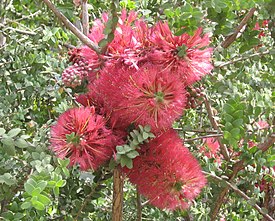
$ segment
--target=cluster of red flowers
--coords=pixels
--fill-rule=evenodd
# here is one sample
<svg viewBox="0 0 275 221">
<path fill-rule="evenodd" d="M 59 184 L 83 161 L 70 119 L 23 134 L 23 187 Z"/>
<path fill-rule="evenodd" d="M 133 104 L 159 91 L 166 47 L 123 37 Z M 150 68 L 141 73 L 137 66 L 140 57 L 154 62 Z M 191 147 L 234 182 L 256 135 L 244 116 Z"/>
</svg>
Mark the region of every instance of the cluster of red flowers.
<svg viewBox="0 0 275 221">
<path fill-rule="evenodd" d="M 130 170 L 123 168 L 124 172 L 133 184 L 136 184 L 141 194 L 148 197 L 152 205 L 173 210 L 178 208 L 183 209 L 187 208 L 200 191 L 206 182 L 197 161 L 183 144 L 176 132 L 171 128 L 174 121 L 182 115 L 187 101 L 186 87 L 191 85 L 212 70 L 211 59 L 212 48 L 206 48 L 209 44 L 209 35 L 203 35 L 200 27 L 192 36 L 186 33 L 180 36 L 174 36 L 166 22 L 159 22 L 151 27 L 133 11 L 128 13 L 123 9 L 114 33 L 114 39 L 108 46 L 105 54 L 99 55 L 85 45 L 70 52 L 70 61 L 74 64 L 63 72 L 64 84 L 73 88 L 79 86 L 81 81 L 86 80 L 88 92 L 79 96 L 75 99 L 85 107 L 71 109 L 61 115 L 56 124 L 52 129 L 51 148 L 60 158 L 69 157 L 72 165 L 78 163 L 82 170 L 91 169 L 95 170 L 115 154 L 115 146 L 126 142 L 127 131 L 130 126 L 149 125 L 156 137 L 147 144 L 141 146 L 140 155 L 133 160 L 134 167 Z M 108 14 L 103 14 L 101 19 L 95 20 L 88 36 L 96 45 L 104 36 L 104 29 L 108 19 Z"/>
</svg>

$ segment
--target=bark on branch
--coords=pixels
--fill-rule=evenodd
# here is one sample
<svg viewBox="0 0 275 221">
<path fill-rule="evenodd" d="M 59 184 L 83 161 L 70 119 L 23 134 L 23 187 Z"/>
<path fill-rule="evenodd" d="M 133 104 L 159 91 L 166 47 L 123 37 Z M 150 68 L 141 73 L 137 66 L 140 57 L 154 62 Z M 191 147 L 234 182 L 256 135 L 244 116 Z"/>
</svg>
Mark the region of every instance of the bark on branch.
<svg viewBox="0 0 275 221">
<path fill-rule="evenodd" d="M 211 220 L 213 220 L 214 221 L 220 209 L 220 208 L 224 201 L 224 199 L 228 192 L 229 188 L 228 186 L 221 191 L 216 201 L 216 203 L 214 208 L 211 212 Z M 273 132 L 264 142 L 258 145 L 258 148 L 264 152 L 268 150 L 272 145 L 274 145 L 275 140 L 275 136 Z M 245 162 L 244 160 L 240 160 L 233 165 L 232 173 L 230 176 L 229 182 L 232 182 L 235 178 L 237 176 L 238 172 L 244 168 L 244 164 Z"/>
<path fill-rule="evenodd" d="M 217 130 L 220 134 L 220 128 L 219 130 L 218 124 L 215 119 L 214 116 L 212 108 L 207 97 L 205 95 L 204 100 L 204 101 L 208 116 L 211 124 L 214 130 Z M 225 160 L 229 161 L 230 159 L 228 150 L 226 146 L 222 143 L 222 140 L 219 136 L 217 139 L 221 149 L 221 152 L 223 156 L 225 159 Z"/>
<path fill-rule="evenodd" d="M 113 179 L 113 196 L 112 215 L 112 221 L 122 221 L 122 215 L 123 195 L 123 184 L 124 182 L 122 173 L 120 169 L 119 168 L 115 168 L 114 170 Z"/>
<path fill-rule="evenodd" d="M 221 45 L 223 48 L 227 48 L 228 47 L 236 40 L 237 36 L 248 21 L 253 15 L 256 10 L 256 8 L 253 8 L 249 10 L 249 11 L 242 20 L 235 30 L 234 33 L 227 37 L 224 42 L 223 41 Z"/>
<path fill-rule="evenodd" d="M 237 62 L 241 61 L 246 60 L 253 57 L 261 56 L 269 54 L 271 52 L 268 50 L 264 52 L 260 52 L 253 54 L 249 55 L 234 59 L 227 62 L 222 63 L 218 65 L 215 65 L 216 68 L 222 68 L 231 64 L 237 63 Z"/>
<path fill-rule="evenodd" d="M 251 198 L 248 196 L 234 185 L 227 181 L 213 174 L 205 172 L 203 172 L 204 174 L 213 178 L 218 181 L 222 182 L 226 184 L 228 189 L 230 188 L 231 189 L 247 201 L 251 201 Z M 275 221 L 272 217 L 267 214 L 266 213 L 263 209 L 256 204 L 252 205 L 259 213 L 263 215 L 264 218 L 268 221 Z"/>
<path fill-rule="evenodd" d="M 89 22 L 88 7 L 87 0 L 82 0 L 82 23 L 84 36 L 85 35 L 87 36 L 89 33 Z"/>
<path fill-rule="evenodd" d="M 43 0 L 43 1 L 53 12 L 63 23 L 70 31 L 78 37 L 81 41 L 82 42 L 93 50 L 98 54 L 100 54 L 100 52 L 99 47 L 86 36 L 67 19 L 55 6 L 51 1 L 47 0 Z"/>
</svg>

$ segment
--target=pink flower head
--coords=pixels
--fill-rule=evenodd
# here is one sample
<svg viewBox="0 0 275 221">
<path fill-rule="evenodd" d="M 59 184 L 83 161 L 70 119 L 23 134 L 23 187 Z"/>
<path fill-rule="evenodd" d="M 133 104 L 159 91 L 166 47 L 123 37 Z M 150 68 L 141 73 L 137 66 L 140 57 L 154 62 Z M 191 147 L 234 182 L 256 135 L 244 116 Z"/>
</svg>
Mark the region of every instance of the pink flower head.
<svg viewBox="0 0 275 221">
<path fill-rule="evenodd" d="M 183 81 L 186 85 L 190 85 L 199 80 L 205 75 L 209 73 L 213 68 L 211 61 L 212 48 L 204 48 L 209 45 L 209 38 L 207 34 L 201 37 L 202 31 L 202 27 L 196 30 L 193 36 L 191 36 L 186 33 L 180 36 L 174 36 L 169 27 L 167 22 L 158 22 L 156 26 L 152 29 L 152 34 L 150 37 L 151 42 L 154 46 L 151 52 L 148 57 L 152 62 L 170 70 L 173 70 L 180 75 Z"/>
<path fill-rule="evenodd" d="M 265 121 L 264 120 L 260 120 L 254 124 L 256 124 L 256 125 L 260 130 L 269 128 L 269 124 Z"/>
<path fill-rule="evenodd" d="M 86 170 L 90 169 L 95 170 L 109 159 L 111 158 L 116 144 L 116 137 L 112 133 L 112 131 L 105 126 L 106 123 L 103 117 L 95 113 L 95 109 L 92 107 L 73 108 L 68 110 L 59 117 L 56 124 L 51 129 L 51 149 L 55 152 L 57 156 L 63 159 L 64 157 L 70 158 L 70 165 L 80 164 L 80 170 Z"/>
<path fill-rule="evenodd" d="M 220 164 L 221 162 L 222 155 L 220 155 L 219 150 L 220 150 L 220 146 L 218 142 L 215 138 L 213 138 L 209 137 L 211 138 L 206 138 L 204 139 L 204 143 L 202 147 L 200 148 L 200 152 L 203 153 L 206 157 L 210 158 L 214 158 L 216 162 Z"/>
<path fill-rule="evenodd" d="M 83 68 L 78 66 L 77 64 L 70 66 L 63 71 L 62 76 L 62 80 L 65 86 L 74 88 L 81 85 L 85 77 L 88 77 L 85 75 L 87 75 L 85 70 L 83 70 Z"/>
<path fill-rule="evenodd" d="M 166 208 L 171 210 L 178 209 L 185 209 L 189 207 L 193 199 L 199 194 L 201 190 L 206 184 L 206 180 L 202 172 L 199 164 L 189 151 L 188 149 L 183 146 L 182 141 L 174 130 L 171 129 L 148 143 L 142 147 L 141 155 L 134 159 L 133 169 L 129 170 L 123 168 L 132 183 L 137 185 L 139 192 L 150 200 L 151 204 L 162 209 Z"/>
<path fill-rule="evenodd" d="M 152 131 L 155 133 L 171 128 L 173 121 L 181 116 L 184 107 L 186 102 L 186 97 L 184 87 L 179 79 L 175 75 L 171 75 L 167 70 L 162 70 L 155 66 L 151 65 L 142 67 L 138 70 L 123 68 L 119 68 L 111 69 L 110 71 L 102 72 L 99 80 L 95 82 L 94 87 L 96 93 L 97 90 L 99 96 L 103 97 L 107 112 L 111 114 L 111 122 L 118 127 L 127 128 L 131 123 L 135 123 L 137 125 L 151 125 Z"/>
<path fill-rule="evenodd" d="M 73 64 L 73 69 L 74 67 L 74 66 L 79 67 L 78 70 L 79 70 L 83 73 L 81 74 L 86 76 L 84 77 L 91 82 L 96 79 L 99 68 L 102 63 L 102 61 L 96 53 L 96 52 L 86 46 L 83 46 L 79 48 L 76 48 L 68 52 L 70 56 L 69 62 L 70 60 Z"/>
</svg>

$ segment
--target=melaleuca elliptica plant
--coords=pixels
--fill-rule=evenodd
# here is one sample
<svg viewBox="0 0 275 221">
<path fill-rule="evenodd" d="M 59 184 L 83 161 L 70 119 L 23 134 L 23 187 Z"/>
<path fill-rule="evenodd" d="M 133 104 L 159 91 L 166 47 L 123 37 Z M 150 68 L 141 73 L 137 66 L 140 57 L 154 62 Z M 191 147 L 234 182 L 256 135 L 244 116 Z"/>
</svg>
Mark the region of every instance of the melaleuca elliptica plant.
<svg viewBox="0 0 275 221">
<path fill-rule="evenodd" d="M 113 31 L 113 39 L 106 44 L 105 52 L 101 54 L 84 45 L 74 49 L 69 52 L 72 65 L 63 71 L 62 78 L 64 85 L 76 89 L 84 87 L 87 92 L 75 95 L 80 107 L 70 109 L 61 115 L 51 130 L 51 144 L 50 148 L 59 158 L 70 158 L 70 165 L 79 165 L 81 170 L 96 170 L 110 161 L 114 163 L 132 183 L 136 185 L 140 193 L 147 198 L 151 204 L 159 208 L 172 210 L 188 208 L 194 199 L 206 184 L 206 179 L 201 170 L 199 163 L 185 146 L 176 131 L 172 129 L 172 123 L 183 115 L 188 102 L 187 88 L 212 71 L 211 59 L 212 49 L 208 47 L 210 42 L 208 35 L 203 33 L 202 28 L 198 28 L 192 36 L 186 33 L 176 37 L 170 29 L 167 22 L 160 21 L 151 26 L 134 11 L 123 10 L 117 20 L 116 27 Z M 107 14 L 103 13 L 102 18 L 95 20 L 88 36 L 93 43 L 101 45 L 105 39 L 107 26 L 110 25 Z"/>
</svg>

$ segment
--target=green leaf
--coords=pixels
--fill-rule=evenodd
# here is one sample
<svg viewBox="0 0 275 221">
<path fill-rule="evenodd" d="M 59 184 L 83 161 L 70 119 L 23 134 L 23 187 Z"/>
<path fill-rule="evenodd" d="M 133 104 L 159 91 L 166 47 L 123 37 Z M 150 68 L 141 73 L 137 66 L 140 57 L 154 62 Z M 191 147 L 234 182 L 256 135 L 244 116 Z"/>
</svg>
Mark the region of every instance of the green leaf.
<svg viewBox="0 0 275 221">
<path fill-rule="evenodd" d="M 236 120 L 232 122 L 232 125 L 235 127 L 241 127 L 243 124 L 243 119 L 236 119 Z"/>
<path fill-rule="evenodd" d="M 230 122 L 226 122 L 225 125 L 225 129 L 223 130 L 229 131 L 234 128 L 232 124 Z"/>
<path fill-rule="evenodd" d="M 111 159 L 109 163 L 109 169 L 112 170 L 114 169 L 117 164 L 117 162 L 113 159 Z"/>
<path fill-rule="evenodd" d="M 63 170 L 62 171 L 67 178 L 68 176 L 69 178 L 70 174 L 69 170 L 65 167 L 61 169 Z"/>
<path fill-rule="evenodd" d="M 110 33 L 109 35 L 108 33 L 107 39 L 108 43 L 111 43 L 114 39 L 115 35 L 114 37 L 114 33 Z"/>
<path fill-rule="evenodd" d="M 125 153 L 126 153 L 136 148 L 133 148 L 129 145 L 124 145 L 124 149 Z"/>
<path fill-rule="evenodd" d="M 137 139 L 133 139 L 132 142 L 134 146 L 138 146 L 139 144 L 139 143 Z"/>
<path fill-rule="evenodd" d="M 225 113 L 224 116 L 225 121 L 227 122 L 231 122 L 234 118 L 229 114 Z"/>
<path fill-rule="evenodd" d="M 29 178 L 27 182 L 35 187 L 36 187 L 38 183 L 33 179 L 31 178 Z"/>
<path fill-rule="evenodd" d="M 11 156 L 15 155 L 15 146 L 14 141 L 11 137 L 7 137 L 3 139 L 2 138 L 2 142 L 4 145 L 4 150 L 7 154 Z"/>
<path fill-rule="evenodd" d="M 142 135 L 143 139 L 145 140 L 149 138 L 149 134 L 145 132 L 143 132 Z"/>
<path fill-rule="evenodd" d="M 224 104 L 224 109 L 226 113 L 230 114 L 234 112 L 235 111 L 234 107 L 229 104 L 225 103 L 227 104 Z"/>
<path fill-rule="evenodd" d="M 101 48 L 103 48 L 107 46 L 108 44 L 108 40 L 107 39 L 103 39 L 99 41 L 98 46 Z"/>
<path fill-rule="evenodd" d="M 240 129 L 239 128 L 235 128 L 231 130 L 230 133 L 233 138 L 238 139 L 240 138 Z"/>
<path fill-rule="evenodd" d="M 130 132 L 130 136 L 135 139 L 137 139 L 137 136 L 134 134 L 136 133 Z"/>
<path fill-rule="evenodd" d="M 21 209 L 26 210 L 24 209 L 28 209 L 32 206 L 31 202 L 25 202 L 21 204 Z"/>
<path fill-rule="evenodd" d="M 33 152 L 32 154 L 32 158 L 35 160 L 40 160 L 40 153 L 36 152 Z"/>
<path fill-rule="evenodd" d="M 4 133 L 5 135 L 6 130 L 4 128 L 0 128 L 0 135 L 1 137 Z"/>
<path fill-rule="evenodd" d="M 117 153 L 121 154 L 125 154 L 126 153 L 124 149 L 124 146 L 116 146 Z"/>
<path fill-rule="evenodd" d="M 12 175 L 9 173 L 5 173 L 2 175 L 0 175 L 0 183 L 4 184 L 2 183 L 4 183 L 9 186 L 14 185 L 16 182 Z"/>
<path fill-rule="evenodd" d="M 35 209 L 40 210 L 45 210 L 45 208 L 44 204 L 36 200 L 32 200 L 32 204 Z"/>
<path fill-rule="evenodd" d="M 48 181 L 47 183 L 48 187 L 51 187 L 52 188 L 56 186 L 56 181 L 50 180 L 52 181 Z"/>
<path fill-rule="evenodd" d="M 125 166 L 130 169 L 134 166 L 133 165 L 132 159 L 129 158 L 123 155 L 121 157 L 121 166 L 124 167 Z"/>
<path fill-rule="evenodd" d="M 35 187 L 32 192 L 31 195 L 34 196 L 38 196 L 42 191 L 40 187 Z"/>
<path fill-rule="evenodd" d="M 151 126 L 150 125 L 146 125 L 144 128 L 145 133 L 146 132 L 150 132 L 151 130 Z"/>
<path fill-rule="evenodd" d="M 140 133 L 137 138 L 138 138 L 138 142 L 141 143 L 144 141 L 143 137 Z"/>
<path fill-rule="evenodd" d="M 64 187 L 66 184 L 66 180 L 60 180 L 56 183 L 56 187 Z"/>
<path fill-rule="evenodd" d="M 227 131 L 224 131 L 224 139 L 229 139 L 231 137 L 231 133 Z"/>
<path fill-rule="evenodd" d="M 243 110 L 239 110 L 235 112 L 231 115 L 234 116 L 236 119 L 243 118 Z"/>
<path fill-rule="evenodd" d="M 137 151 L 133 150 L 134 151 L 129 152 L 126 154 L 127 156 L 128 157 L 132 159 L 133 159 L 138 156 L 139 156 L 139 153 Z"/>
<path fill-rule="evenodd" d="M 13 137 L 17 136 L 21 131 L 21 129 L 19 128 L 14 128 L 10 130 L 7 135 L 12 138 Z"/>
<path fill-rule="evenodd" d="M 33 185 L 28 182 L 27 181 L 24 185 L 24 188 L 26 192 L 30 195 L 32 195 L 32 193 L 35 188 Z"/>
<path fill-rule="evenodd" d="M 60 166 L 61 165 L 63 167 L 67 167 L 69 165 L 70 161 L 70 159 L 66 158 L 67 159 L 63 159 L 57 158 L 57 160 Z"/>
<path fill-rule="evenodd" d="M 28 142 L 21 138 L 20 138 L 16 140 L 15 141 L 15 146 L 19 147 L 20 148 L 25 148 L 29 146 Z"/>
<path fill-rule="evenodd" d="M 40 202 L 45 206 L 51 203 L 51 201 L 47 196 L 40 194 L 38 196 L 38 201 Z"/>
<path fill-rule="evenodd" d="M 60 190 L 59 192 L 59 187 L 55 187 L 54 186 L 53 191 L 56 197 L 57 195 L 58 197 Z"/>
<path fill-rule="evenodd" d="M 47 181 L 40 181 L 39 183 L 38 181 L 37 188 L 38 186 L 41 190 L 41 192 L 45 189 L 47 185 Z"/>
</svg>

